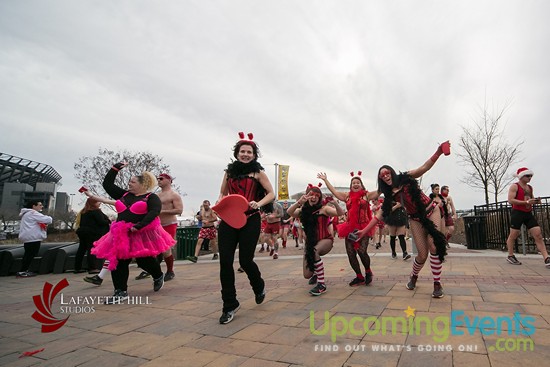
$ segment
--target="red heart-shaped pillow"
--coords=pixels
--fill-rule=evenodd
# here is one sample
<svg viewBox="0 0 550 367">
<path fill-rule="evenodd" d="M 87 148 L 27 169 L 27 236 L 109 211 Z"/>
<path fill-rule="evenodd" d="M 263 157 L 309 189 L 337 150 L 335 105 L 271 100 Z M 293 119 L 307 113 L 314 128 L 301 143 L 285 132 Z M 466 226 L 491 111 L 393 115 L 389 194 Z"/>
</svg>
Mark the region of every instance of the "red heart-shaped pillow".
<svg viewBox="0 0 550 367">
<path fill-rule="evenodd" d="M 242 228 L 246 224 L 247 218 L 245 214 L 249 207 L 248 202 L 245 197 L 237 194 L 232 194 L 225 197 L 216 204 L 212 208 L 222 220 L 232 227 L 238 229 Z"/>
</svg>

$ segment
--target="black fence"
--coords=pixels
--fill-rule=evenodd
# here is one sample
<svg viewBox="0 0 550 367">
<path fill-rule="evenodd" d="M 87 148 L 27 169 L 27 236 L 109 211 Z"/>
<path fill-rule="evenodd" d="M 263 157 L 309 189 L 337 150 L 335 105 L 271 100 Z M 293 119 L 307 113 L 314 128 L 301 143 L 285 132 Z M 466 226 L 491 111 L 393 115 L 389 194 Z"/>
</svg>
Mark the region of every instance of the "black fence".
<svg viewBox="0 0 550 367">
<path fill-rule="evenodd" d="M 507 201 L 479 206 L 474 206 L 474 217 L 481 219 L 479 227 L 470 227 L 470 235 L 478 235 L 483 237 L 485 248 L 502 250 L 506 249 L 506 241 L 509 233 L 510 223 L 511 205 Z M 534 205 L 533 212 L 541 228 L 543 239 L 547 247 L 550 245 L 550 197 L 543 197 L 540 204 Z M 524 239 L 527 253 L 537 253 L 537 249 L 534 240 L 524 228 L 522 230 L 523 235 L 518 237 L 515 247 L 515 252 L 522 252 L 522 238 Z M 467 235 L 469 229 L 465 228 Z M 465 219 L 465 227 L 467 222 Z"/>
</svg>

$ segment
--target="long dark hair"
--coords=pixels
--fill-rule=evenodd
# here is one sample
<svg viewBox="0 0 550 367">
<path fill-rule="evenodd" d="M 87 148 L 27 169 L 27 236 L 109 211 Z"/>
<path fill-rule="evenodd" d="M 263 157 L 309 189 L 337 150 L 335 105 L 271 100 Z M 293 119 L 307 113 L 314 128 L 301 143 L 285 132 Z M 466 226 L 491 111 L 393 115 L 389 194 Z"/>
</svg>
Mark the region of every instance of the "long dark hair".
<svg viewBox="0 0 550 367">
<path fill-rule="evenodd" d="M 425 205 L 422 201 L 421 196 L 421 191 L 418 182 L 406 172 L 398 175 L 392 167 L 384 164 L 378 171 L 378 190 L 387 198 L 393 197 L 392 189 L 403 186 L 407 186 L 413 202 L 417 210 L 418 219 L 422 225 L 427 231 L 429 235 L 433 238 L 436 249 L 436 253 L 441 261 L 444 261 L 444 258 L 447 253 L 446 250 L 447 241 L 444 234 L 442 233 L 436 228 L 434 223 L 428 218 Z M 384 169 L 391 171 L 392 181 L 392 185 L 391 186 L 385 183 L 380 177 L 380 171 Z M 386 217 L 391 213 L 391 200 L 385 200 L 382 208 L 383 216 Z"/>
</svg>

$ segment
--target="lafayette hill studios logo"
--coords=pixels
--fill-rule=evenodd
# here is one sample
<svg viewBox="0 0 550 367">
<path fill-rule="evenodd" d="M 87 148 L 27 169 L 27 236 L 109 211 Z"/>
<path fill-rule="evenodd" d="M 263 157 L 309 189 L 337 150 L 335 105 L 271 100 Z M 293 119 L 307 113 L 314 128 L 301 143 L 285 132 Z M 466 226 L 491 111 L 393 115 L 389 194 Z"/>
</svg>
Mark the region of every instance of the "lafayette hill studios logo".
<svg viewBox="0 0 550 367">
<path fill-rule="evenodd" d="M 41 331 L 44 333 L 54 332 L 60 328 L 66 323 L 70 316 L 64 319 L 58 319 L 52 314 L 51 307 L 56 295 L 69 285 L 68 280 L 65 278 L 54 286 L 48 282 L 45 282 L 43 289 L 42 295 L 37 295 L 33 296 L 33 301 L 37 309 L 31 317 L 42 324 Z"/>
</svg>

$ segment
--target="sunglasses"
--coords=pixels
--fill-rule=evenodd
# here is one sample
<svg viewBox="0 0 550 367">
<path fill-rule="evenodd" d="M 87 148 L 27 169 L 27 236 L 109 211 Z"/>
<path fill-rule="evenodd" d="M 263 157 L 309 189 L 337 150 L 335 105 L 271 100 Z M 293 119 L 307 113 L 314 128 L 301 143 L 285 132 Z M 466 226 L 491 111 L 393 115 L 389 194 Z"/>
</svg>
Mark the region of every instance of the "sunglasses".
<svg viewBox="0 0 550 367">
<path fill-rule="evenodd" d="M 158 177 L 157 180 L 164 180 L 164 178 L 162 177 Z"/>
<path fill-rule="evenodd" d="M 524 177 L 526 177 L 530 178 L 534 175 L 524 175 Z"/>
</svg>

